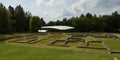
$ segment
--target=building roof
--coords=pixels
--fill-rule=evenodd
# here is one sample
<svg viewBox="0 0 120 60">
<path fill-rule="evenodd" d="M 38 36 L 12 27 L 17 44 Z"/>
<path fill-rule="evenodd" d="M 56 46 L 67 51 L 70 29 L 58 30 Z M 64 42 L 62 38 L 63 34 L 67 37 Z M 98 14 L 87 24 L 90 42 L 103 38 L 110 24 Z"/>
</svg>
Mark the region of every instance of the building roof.
<svg viewBox="0 0 120 60">
<path fill-rule="evenodd" d="M 43 32 L 47 32 L 47 30 L 38 30 L 38 32 L 45 33 Z"/>
<path fill-rule="evenodd" d="M 74 27 L 68 26 L 44 26 L 40 28 L 45 29 L 54 29 L 61 30 L 65 30 L 74 29 Z"/>
</svg>

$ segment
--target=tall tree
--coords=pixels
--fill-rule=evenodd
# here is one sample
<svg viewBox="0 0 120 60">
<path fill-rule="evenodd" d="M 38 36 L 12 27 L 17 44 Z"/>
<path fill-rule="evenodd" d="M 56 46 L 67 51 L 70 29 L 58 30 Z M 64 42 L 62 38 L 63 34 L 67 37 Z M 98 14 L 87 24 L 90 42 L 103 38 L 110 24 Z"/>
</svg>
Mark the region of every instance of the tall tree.
<svg viewBox="0 0 120 60">
<path fill-rule="evenodd" d="M 47 23 L 48 26 L 52 26 L 56 25 L 56 22 L 52 21 L 51 21 Z"/>
<path fill-rule="evenodd" d="M 85 17 L 80 16 L 82 17 L 77 18 L 73 21 L 73 25 L 76 29 L 76 31 L 87 32 L 91 31 L 92 26 L 91 22 L 92 21 Z"/>
<path fill-rule="evenodd" d="M 120 16 L 117 12 L 116 10 L 114 13 L 113 11 L 111 18 L 113 31 L 115 32 L 119 30 L 120 28 Z"/>
<path fill-rule="evenodd" d="M 10 14 L 6 8 L 4 7 L 2 3 L 0 3 L 0 33 L 6 33 L 10 32 L 10 26 L 11 28 L 10 24 L 10 20 L 9 17 L 10 19 Z"/>
<path fill-rule="evenodd" d="M 43 25 L 44 27 L 44 22 L 43 18 L 41 19 L 37 16 L 33 16 L 31 19 L 31 24 L 29 25 L 31 25 L 30 29 L 31 27 L 31 32 L 37 32 Z"/>
<path fill-rule="evenodd" d="M 9 6 L 8 9 L 11 14 L 10 18 L 11 22 L 10 20 L 11 24 L 11 32 L 16 32 L 16 27 L 15 22 L 16 24 L 15 15 L 15 11 L 13 7 L 11 6 Z"/>
<path fill-rule="evenodd" d="M 25 26 L 26 22 L 25 19 L 26 21 L 25 14 L 25 13 L 22 7 L 20 5 L 16 7 L 15 10 L 15 14 L 16 26 L 16 31 L 19 32 L 25 32 Z"/>
<path fill-rule="evenodd" d="M 42 24 L 40 25 L 45 26 L 46 24 L 46 23 L 42 17 L 41 19 L 40 19 Z"/>
<path fill-rule="evenodd" d="M 26 32 L 30 32 L 30 19 L 32 16 L 32 15 L 29 11 L 25 13 L 25 19 L 26 17 L 25 22 L 25 28 L 24 28 Z"/>
<path fill-rule="evenodd" d="M 86 16 L 86 18 L 92 19 L 92 14 L 91 13 L 87 13 Z"/>
</svg>

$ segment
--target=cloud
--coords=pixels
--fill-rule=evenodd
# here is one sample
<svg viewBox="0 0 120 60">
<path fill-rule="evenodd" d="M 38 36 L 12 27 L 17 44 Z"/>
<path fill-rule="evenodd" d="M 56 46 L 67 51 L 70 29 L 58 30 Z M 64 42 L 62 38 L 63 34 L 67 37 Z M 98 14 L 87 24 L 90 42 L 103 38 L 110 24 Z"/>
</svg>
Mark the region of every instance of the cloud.
<svg viewBox="0 0 120 60">
<path fill-rule="evenodd" d="M 60 14 L 59 12 L 46 12 L 42 14 L 42 17 L 44 17 L 46 22 L 53 21 L 55 21 L 61 18 L 57 18 L 61 15 Z"/>
<path fill-rule="evenodd" d="M 120 0 L 99 0 L 96 6 L 96 7 L 103 8 L 112 8 L 120 6 Z"/>
<path fill-rule="evenodd" d="M 45 4 L 45 1 L 41 0 L 36 0 L 36 2 L 35 2 L 37 6 L 41 6 Z"/>
<path fill-rule="evenodd" d="M 63 0 L 50 0 L 49 4 L 54 5 L 60 5 L 65 3 L 65 1 Z"/>
<path fill-rule="evenodd" d="M 75 16 L 80 16 L 82 13 L 85 14 L 89 12 L 90 13 L 99 15 L 110 14 L 115 11 L 116 11 L 120 12 L 120 0 L 36 0 L 36 4 L 39 6 L 42 6 L 39 8 L 44 9 L 43 13 L 45 10 L 46 14 L 46 15 L 43 15 L 43 17 L 45 16 L 45 18 L 53 20 L 61 19 L 65 17 L 70 18 L 68 17 Z M 53 11 L 51 14 L 50 11 Z M 49 12 L 48 10 L 49 8 Z"/>
<path fill-rule="evenodd" d="M 120 7 L 120 0 L 99 0 L 96 5 L 95 7 L 94 5 L 94 9 L 98 11 L 96 12 L 99 12 L 100 15 L 109 14 L 110 14 L 115 11 L 118 11 L 119 13 Z"/>
<path fill-rule="evenodd" d="M 48 6 L 61 5 L 65 3 L 65 1 L 63 0 L 36 0 L 36 2 L 35 2 L 37 6 Z"/>
<path fill-rule="evenodd" d="M 78 1 L 73 4 L 72 4 L 71 8 L 74 13 L 76 13 L 76 15 L 82 13 L 88 13 L 89 12 L 95 14 L 108 14 L 114 11 L 120 11 L 120 0 L 80 0 Z"/>
<path fill-rule="evenodd" d="M 90 0 L 80 0 L 78 1 L 72 5 L 72 10 L 75 10 L 73 11 L 78 12 L 78 10 L 82 12 L 84 12 L 87 7 L 88 4 Z"/>
<path fill-rule="evenodd" d="M 62 12 L 59 17 L 63 17 L 62 18 L 66 17 L 70 17 L 74 15 L 72 12 L 67 9 L 63 9 Z"/>
<path fill-rule="evenodd" d="M 115 11 L 119 11 L 117 12 L 120 13 L 120 0 L 14 0 L 16 1 L 10 0 L 0 0 L 0 2 L 4 4 L 4 5 L 8 7 L 9 5 L 13 5 L 11 6 L 15 7 L 20 4 L 25 10 L 25 11 L 29 11 L 28 10 L 34 15 L 39 15 L 39 16 L 44 18 L 46 21 L 55 20 L 59 19 L 59 20 L 65 17 L 78 16 L 80 16 L 82 13 L 85 14 L 89 12 L 90 13 L 98 15 L 110 14 Z"/>
</svg>

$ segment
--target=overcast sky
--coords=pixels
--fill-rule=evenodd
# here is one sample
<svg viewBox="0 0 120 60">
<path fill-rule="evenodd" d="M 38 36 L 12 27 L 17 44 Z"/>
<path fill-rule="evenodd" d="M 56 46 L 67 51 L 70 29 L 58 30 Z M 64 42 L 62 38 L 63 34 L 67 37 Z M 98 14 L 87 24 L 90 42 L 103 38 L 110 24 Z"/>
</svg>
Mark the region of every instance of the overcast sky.
<svg viewBox="0 0 120 60">
<path fill-rule="evenodd" d="M 82 13 L 85 14 L 89 12 L 93 14 L 101 15 L 106 14 L 112 14 L 110 13 L 116 11 L 120 12 L 120 0 L 0 0 L 0 3 L 3 3 L 7 8 L 9 5 L 13 5 L 11 6 L 15 7 L 20 4 L 24 9 L 26 11 L 30 11 L 33 15 L 37 15 L 41 17 L 43 17 L 46 22 L 51 21 L 53 21 L 64 18 L 65 17 L 70 18 L 68 17 L 76 16 L 80 16 Z"/>
</svg>

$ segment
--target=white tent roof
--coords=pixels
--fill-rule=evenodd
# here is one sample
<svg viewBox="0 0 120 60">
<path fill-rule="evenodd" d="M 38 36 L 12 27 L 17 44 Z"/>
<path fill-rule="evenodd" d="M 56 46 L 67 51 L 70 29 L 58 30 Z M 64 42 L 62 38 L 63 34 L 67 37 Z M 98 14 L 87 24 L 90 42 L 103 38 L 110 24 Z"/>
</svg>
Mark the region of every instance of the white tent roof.
<svg viewBox="0 0 120 60">
<path fill-rule="evenodd" d="M 38 30 L 38 32 L 43 32 L 43 33 L 48 31 L 46 30 Z"/>
<path fill-rule="evenodd" d="M 65 30 L 74 29 L 74 27 L 66 26 L 44 26 L 40 28 L 45 28 L 50 29 L 48 28 L 52 29 Z"/>
</svg>

